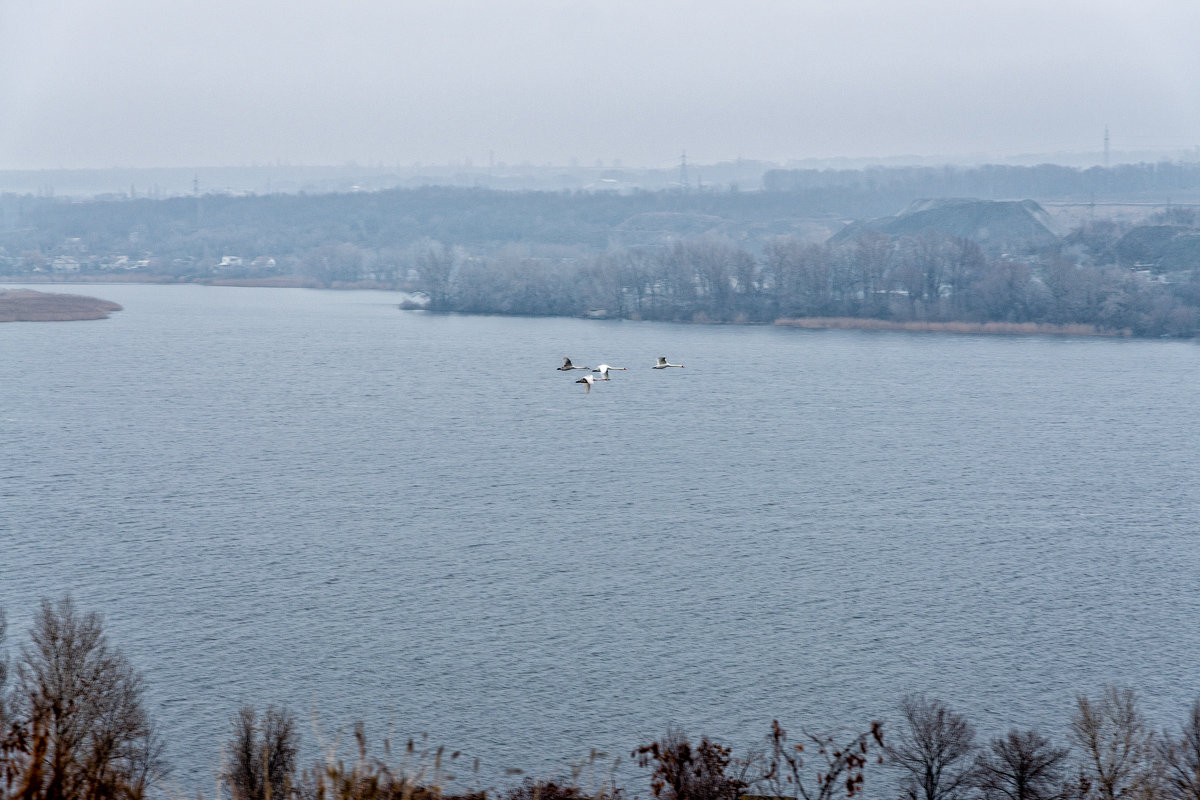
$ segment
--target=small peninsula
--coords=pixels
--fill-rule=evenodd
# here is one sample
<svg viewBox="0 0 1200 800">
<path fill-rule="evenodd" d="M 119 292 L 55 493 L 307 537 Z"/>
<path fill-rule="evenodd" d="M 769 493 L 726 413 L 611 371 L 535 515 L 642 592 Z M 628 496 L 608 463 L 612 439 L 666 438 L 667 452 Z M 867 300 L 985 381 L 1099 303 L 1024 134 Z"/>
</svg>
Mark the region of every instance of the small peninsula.
<svg viewBox="0 0 1200 800">
<path fill-rule="evenodd" d="M 21 289 L 0 289 L 0 322 L 25 321 L 62 321 L 106 319 L 112 312 L 122 310 L 119 304 L 97 298 L 79 295 L 50 293 Z"/>
</svg>

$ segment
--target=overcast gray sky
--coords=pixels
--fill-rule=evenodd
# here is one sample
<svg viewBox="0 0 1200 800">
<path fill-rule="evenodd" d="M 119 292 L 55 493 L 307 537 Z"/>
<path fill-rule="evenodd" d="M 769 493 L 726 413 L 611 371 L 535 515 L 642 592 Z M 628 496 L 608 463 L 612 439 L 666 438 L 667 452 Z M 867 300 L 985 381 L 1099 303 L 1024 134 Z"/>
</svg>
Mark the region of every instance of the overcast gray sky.
<svg viewBox="0 0 1200 800">
<path fill-rule="evenodd" d="M 506 162 L 669 165 L 684 151 L 698 164 L 744 157 L 777 161 L 815 157 L 978 154 L 984 157 L 1101 149 L 1106 124 L 1114 149 L 1188 148 L 1200 145 L 1200 3 L 1196 0 L 1013 0 L 809 0 L 805 1 L 537 0 L 0 0 L 0 169 L 77 167 L 380 163 Z"/>
</svg>

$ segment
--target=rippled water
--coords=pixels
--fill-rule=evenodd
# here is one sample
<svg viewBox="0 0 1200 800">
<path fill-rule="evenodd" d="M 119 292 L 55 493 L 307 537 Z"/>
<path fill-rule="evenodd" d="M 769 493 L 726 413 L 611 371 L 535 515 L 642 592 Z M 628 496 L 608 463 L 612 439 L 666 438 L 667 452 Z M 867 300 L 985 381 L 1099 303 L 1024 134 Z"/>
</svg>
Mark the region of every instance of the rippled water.
<svg viewBox="0 0 1200 800">
<path fill-rule="evenodd" d="M 547 319 L 440 316 L 398 311 L 390 293 L 102 285 L 82 290 L 126 306 L 108 321 L 0 325 L 0 603 L 9 611 L 11 656 L 40 597 L 72 592 L 84 607 L 104 611 L 111 636 L 143 671 L 181 786 L 207 786 L 231 715 L 242 702 L 285 701 L 305 715 L 315 708 L 326 731 L 364 717 L 376 732 L 420 733 L 481 758 L 485 783 L 510 765 L 549 775 L 594 747 L 625 753 L 672 721 L 742 746 L 765 734 L 772 718 L 821 730 L 889 716 L 905 691 L 927 690 L 970 714 L 985 734 L 1015 724 L 1039 726 L 1061 740 L 1074 694 L 1114 682 L 1138 687 L 1155 722 L 1174 725 L 1200 690 L 1200 404 L 1196 403 L 1200 350 L 1195 343 L 813 331 Z M 555 368 L 563 355 L 630 367 L 588 394 Z M 687 365 L 684 370 L 649 370 L 658 354 Z"/>
</svg>

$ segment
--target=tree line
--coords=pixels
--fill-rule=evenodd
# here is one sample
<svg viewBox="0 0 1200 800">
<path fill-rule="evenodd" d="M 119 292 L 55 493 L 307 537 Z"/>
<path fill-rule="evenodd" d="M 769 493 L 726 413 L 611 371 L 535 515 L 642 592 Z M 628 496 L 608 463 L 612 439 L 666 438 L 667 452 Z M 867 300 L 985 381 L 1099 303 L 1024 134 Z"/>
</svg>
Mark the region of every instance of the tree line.
<svg viewBox="0 0 1200 800">
<path fill-rule="evenodd" d="M 856 200 L 831 205 L 807 194 L 751 192 L 701 192 L 639 191 L 628 193 L 577 191 L 513 191 L 432 186 L 357 193 L 241 196 L 212 194 L 176 198 L 78 201 L 7 195 L 0 197 L 0 245 L 12 259 L 33 252 L 50 258 L 62 251 L 66 240 L 77 240 L 90 258 L 119 254 L 132 259 L 155 257 L 167 268 L 177 258 L 204 259 L 233 254 L 249 260 L 260 255 L 292 260 L 322 246 L 346 244 L 367 251 L 401 250 L 427 239 L 448 242 L 482 252 L 512 244 L 541 248 L 568 248 L 575 253 L 601 252 L 614 242 L 641 241 L 665 231 L 673 235 L 716 227 L 729 231 L 747 231 L 764 224 L 776 232 L 787 232 L 798 218 L 875 215 L 895 211 L 870 201 L 868 209 Z"/>
<path fill-rule="evenodd" d="M 701 193 L 505 192 L 444 187 L 335 195 L 205 196 L 167 199 L 69 203 L 43 198 L 5 196 L 0 241 L 0 274 L 146 274 L 178 280 L 277 280 L 288 276 L 313 287 L 365 285 L 425 292 L 432 310 L 713 322 L 765 322 L 796 317 L 847 317 L 902 322 L 1078 325 L 1145 336 L 1194 336 L 1200 323 L 1200 227 L 1191 209 L 1174 208 L 1142 228 L 1101 218 L 1082 225 L 1047 249 L 1008 254 L 985 250 L 973 241 L 931 231 L 897 238 L 869 232 L 850 242 L 821 242 L 810 226 L 833 229 L 885 197 L 892 212 L 923 188 L 945 193 L 985 180 L 1020 185 L 1053 175 L 1103 177 L 1122 186 L 1189 186 L 1200 170 L 1190 165 L 1142 165 L 1084 172 L 1064 168 L 895 169 L 793 174 L 798 187 L 788 191 Z"/>
<path fill-rule="evenodd" d="M 654 247 L 617 249 L 597 257 L 567 260 L 524 257 L 516 252 L 476 257 L 459 248 L 433 244 L 414 260 L 419 287 L 428 294 L 430 310 L 541 315 L 585 315 L 631 319 L 753 323 L 805 317 L 838 317 L 919 322 L 1038 323 L 1090 326 L 1098 331 L 1124 331 L 1141 336 L 1194 337 L 1200 318 L 1200 265 L 1166 283 L 1158 276 L 1092 260 L 1099 250 L 1113 245 L 1102 232 L 1082 228 L 1063 248 L 1034 258 L 991 258 L 972 240 L 931 233 L 894 239 L 874 232 L 844 245 L 816 244 L 791 237 L 772 238 L 757 252 L 717 239 L 688 239 Z"/>
<path fill-rule="evenodd" d="M 1155 731 L 1140 708 L 1134 690 L 1109 686 L 1096 698 L 1078 694 L 1064 741 L 1056 742 L 1040 730 L 1016 728 L 981 742 L 971 721 L 936 698 L 912 693 L 901 700 L 894 729 L 877 721 L 856 733 L 830 735 L 803 730 L 792 736 L 775 720 L 761 746 L 737 755 L 729 746 L 669 726 L 660 738 L 634 747 L 629 756 L 649 773 L 649 793 L 660 800 L 830 800 L 861 795 L 869 783 L 875 796 L 894 794 L 903 800 L 1198 800 L 1200 796 L 1200 700 L 1196 701 L 1178 729 Z M 108 643 L 99 614 L 83 612 L 67 597 L 41 604 L 8 686 L 9 662 L 0 657 L 0 800 L 140 800 L 165 793 L 164 740 L 146 710 L 141 677 L 119 649 Z M 553 778 L 527 778 L 518 786 L 457 792 L 447 787 L 462 753 L 419 746 L 411 739 L 394 754 L 389 742 L 374 751 L 361 723 L 354 728 L 355 753 L 302 766 L 300 736 L 294 715 L 287 708 L 244 706 L 230 721 L 217 793 L 226 800 L 485 800 L 489 792 L 502 800 L 621 800 L 632 788 L 618 785 L 614 771 L 585 787 L 581 777 L 605 755 L 597 753 Z M 6 630 L 0 613 L 0 644 Z"/>
</svg>

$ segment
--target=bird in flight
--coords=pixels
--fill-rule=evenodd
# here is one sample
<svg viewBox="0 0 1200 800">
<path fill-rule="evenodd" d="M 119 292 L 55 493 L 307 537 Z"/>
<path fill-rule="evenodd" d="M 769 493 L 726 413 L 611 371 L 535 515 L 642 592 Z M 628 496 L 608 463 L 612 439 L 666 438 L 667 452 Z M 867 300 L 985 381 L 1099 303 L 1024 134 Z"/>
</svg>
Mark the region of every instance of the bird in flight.
<svg viewBox="0 0 1200 800">
<path fill-rule="evenodd" d="M 585 366 L 579 366 L 573 365 L 571 361 L 568 357 L 563 357 L 563 365 L 557 368 L 559 371 L 567 371 L 576 369 L 589 370 L 592 368 Z"/>
<path fill-rule="evenodd" d="M 663 369 L 669 367 L 676 367 L 683 368 L 684 364 L 674 364 L 667 362 L 666 358 L 659 356 L 657 362 L 653 367 L 655 369 Z"/>
<path fill-rule="evenodd" d="M 601 364 L 591 371 L 602 374 L 599 380 L 607 381 L 611 379 L 608 374 L 610 370 L 625 370 L 628 368 L 611 366 L 606 364 Z"/>
</svg>

